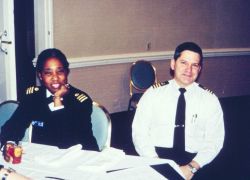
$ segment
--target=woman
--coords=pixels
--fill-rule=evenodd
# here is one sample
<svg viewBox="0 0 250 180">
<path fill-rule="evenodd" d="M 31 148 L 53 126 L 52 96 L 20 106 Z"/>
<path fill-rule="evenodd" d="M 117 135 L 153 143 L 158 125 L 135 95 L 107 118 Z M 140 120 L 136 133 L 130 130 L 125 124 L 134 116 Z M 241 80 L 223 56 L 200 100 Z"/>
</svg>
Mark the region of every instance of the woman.
<svg viewBox="0 0 250 180">
<path fill-rule="evenodd" d="M 84 92 L 68 84 L 69 64 L 64 54 L 59 49 L 45 49 L 38 57 L 36 68 L 37 74 L 41 84 L 41 86 L 32 86 L 27 88 L 25 96 L 20 102 L 19 106 L 9 121 L 2 127 L 1 134 L 1 143 L 2 145 L 9 141 L 14 141 L 18 143 L 23 137 L 26 129 L 31 123 L 33 127 L 32 134 L 32 142 L 37 143 L 57 146 L 60 148 L 67 148 L 74 145 L 79 144 L 83 145 L 83 149 L 92 150 L 99 150 L 96 140 L 93 135 L 91 122 L 92 104 L 92 99 Z"/>
</svg>

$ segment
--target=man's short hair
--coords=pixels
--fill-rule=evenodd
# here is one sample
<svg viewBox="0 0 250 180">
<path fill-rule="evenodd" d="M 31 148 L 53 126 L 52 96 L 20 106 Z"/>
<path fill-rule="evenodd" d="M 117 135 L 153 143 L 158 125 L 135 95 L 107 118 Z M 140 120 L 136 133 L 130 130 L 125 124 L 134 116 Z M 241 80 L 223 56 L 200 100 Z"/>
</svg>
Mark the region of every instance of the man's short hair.
<svg viewBox="0 0 250 180">
<path fill-rule="evenodd" d="M 69 73 L 69 64 L 66 57 L 59 49 L 54 48 L 51 48 L 47 49 L 41 52 L 38 57 L 36 65 L 36 71 L 40 73 L 43 71 L 44 65 L 47 59 L 54 58 L 58 59 L 63 65 L 64 69 L 68 71 Z"/>
<path fill-rule="evenodd" d="M 202 50 L 196 43 L 192 42 L 185 42 L 181 44 L 176 47 L 174 55 L 174 60 L 177 60 L 180 56 L 183 51 L 188 50 L 192 51 L 199 54 L 200 56 L 200 65 L 202 66 L 203 59 L 203 55 Z"/>
</svg>

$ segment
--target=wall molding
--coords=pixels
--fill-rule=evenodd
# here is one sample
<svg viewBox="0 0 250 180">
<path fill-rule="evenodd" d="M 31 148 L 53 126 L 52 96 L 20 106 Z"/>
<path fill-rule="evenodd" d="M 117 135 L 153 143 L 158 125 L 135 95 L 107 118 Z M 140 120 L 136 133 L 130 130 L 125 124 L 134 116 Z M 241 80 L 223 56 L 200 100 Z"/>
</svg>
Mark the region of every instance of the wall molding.
<svg viewBox="0 0 250 180">
<path fill-rule="evenodd" d="M 136 61 L 140 59 L 142 59 L 150 61 L 156 61 L 170 59 L 173 57 L 174 51 L 162 51 L 160 52 L 153 52 L 141 53 L 125 54 L 115 55 L 95 56 L 87 57 L 69 58 L 68 60 L 70 63 L 70 68 L 77 68 L 93 66 L 105 65 L 116 64 L 127 63 L 131 63 Z M 220 57 L 241 56 L 245 56 L 250 55 L 250 48 L 229 48 L 227 49 L 207 49 L 203 50 L 203 54 L 205 58 L 208 57 Z"/>
<path fill-rule="evenodd" d="M 149 61 L 159 61 L 163 60 L 170 59 L 173 57 L 174 51 L 162 51 L 160 52 L 154 52 L 138 53 L 124 54 L 114 55 L 94 56 L 84 57 L 72 58 L 68 58 L 68 60 L 70 64 L 70 68 L 78 68 L 96 66 L 115 64 L 130 63 L 132 63 L 136 61 L 141 59 Z M 208 58 L 213 57 L 224 57 L 245 56 L 250 56 L 250 48 L 230 48 L 226 49 L 207 49 L 203 50 L 203 56 Z M 33 61 L 34 67 L 36 63 L 36 57 Z"/>
</svg>

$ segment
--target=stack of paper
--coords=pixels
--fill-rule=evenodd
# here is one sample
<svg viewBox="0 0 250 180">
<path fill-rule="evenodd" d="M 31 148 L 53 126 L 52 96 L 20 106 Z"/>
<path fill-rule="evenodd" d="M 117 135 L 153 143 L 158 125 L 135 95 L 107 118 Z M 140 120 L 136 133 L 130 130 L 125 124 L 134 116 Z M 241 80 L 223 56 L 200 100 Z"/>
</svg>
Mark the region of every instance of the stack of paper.
<svg viewBox="0 0 250 180">
<path fill-rule="evenodd" d="M 73 161 L 77 159 L 81 154 L 82 145 L 78 144 L 78 145 L 73 146 L 67 149 L 59 151 L 56 154 L 54 153 L 44 155 L 40 155 L 35 157 L 35 161 L 39 163 L 40 164 L 52 167 L 59 167 L 67 164 L 71 161 Z"/>
<path fill-rule="evenodd" d="M 125 158 L 125 153 L 121 150 L 110 147 L 105 149 L 100 153 L 96 154 L 96 156 L 91 159 L 90 159 L 81 165 L 77 168 L 78 170 L 91 171 L 97 172 L 104 171 L 105 171 L 111 166 L 118 162 L 124 158 Z"/>
</svg>

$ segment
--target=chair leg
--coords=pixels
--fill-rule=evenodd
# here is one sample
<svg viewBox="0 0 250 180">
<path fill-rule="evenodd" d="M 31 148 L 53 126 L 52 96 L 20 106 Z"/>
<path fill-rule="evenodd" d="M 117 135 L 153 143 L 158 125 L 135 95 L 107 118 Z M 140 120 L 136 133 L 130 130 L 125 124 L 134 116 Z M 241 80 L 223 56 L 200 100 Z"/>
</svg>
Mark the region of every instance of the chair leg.
<svg viewBox="0 0 250 180">
<path fill-rule="evenodd" d="M 132 99 L 130 99 L 128 107 L 128 111 L 135 111 L 136 109 L 136 105 L 135 107 L 133 103 L 137 102 Z"/>
<path fill-rule="evenodd" d="M 131 100 L 133 99 L 130 98 L 128 106 L 128 111 L 130 111 L 131 105 Z"/>
</svg>

